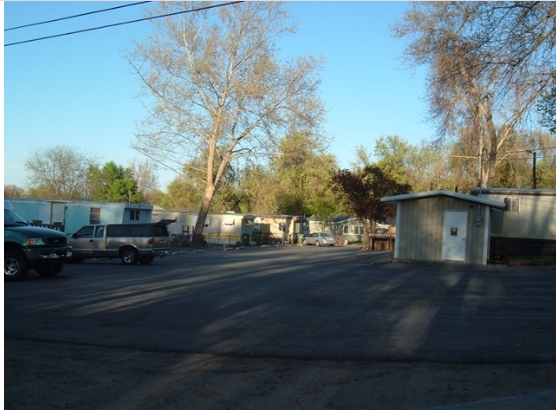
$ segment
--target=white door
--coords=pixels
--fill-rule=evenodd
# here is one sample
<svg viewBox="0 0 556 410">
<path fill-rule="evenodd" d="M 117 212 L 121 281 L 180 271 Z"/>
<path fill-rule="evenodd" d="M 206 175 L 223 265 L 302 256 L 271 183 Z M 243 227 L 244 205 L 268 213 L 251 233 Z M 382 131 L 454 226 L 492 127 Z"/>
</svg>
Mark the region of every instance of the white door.
<svg viewBox="0 0 556 410">
<path fill-rule="evenodd" d="M 442 259 L 444 260 L 465 261 L 466 247 L 466 237 L 467 229 L 468 211 L 459 211 L 445 210 L 444 213 L 443 236 L 442 241 Z"/>
</svg>

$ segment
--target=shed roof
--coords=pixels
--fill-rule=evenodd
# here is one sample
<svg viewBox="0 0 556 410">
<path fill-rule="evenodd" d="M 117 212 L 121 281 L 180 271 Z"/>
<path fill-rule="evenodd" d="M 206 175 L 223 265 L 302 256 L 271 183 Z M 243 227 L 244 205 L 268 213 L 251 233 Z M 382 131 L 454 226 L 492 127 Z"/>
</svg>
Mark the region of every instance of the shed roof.
<svg viewBox="0 0 556 410">
<path fill-rule="evenodd" d="M 407 194 L 392 196 L 385 197 L 381 198 L 381 202 L 395 202 L 435 197 L 442 196 L 446 196 L 472 202 L 486 205 L 501 209 L 505 209 L 506 205 L 505 203 L 482 198 L 470 195 L 463 194 L 451 191 L 443 190 L 433 190 L 435 191 L 430 191 Z"/>
</svg>

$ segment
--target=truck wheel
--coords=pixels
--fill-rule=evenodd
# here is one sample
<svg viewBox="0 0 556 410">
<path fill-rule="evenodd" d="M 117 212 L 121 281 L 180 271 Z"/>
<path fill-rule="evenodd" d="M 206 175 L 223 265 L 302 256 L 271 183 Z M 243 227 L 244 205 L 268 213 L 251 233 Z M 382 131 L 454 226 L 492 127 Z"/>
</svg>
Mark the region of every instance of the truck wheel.
<svg viewBox="0 0 556 410">
<path fill-rule="evenodd" d="M 121 252 L 121 259 L 124 265 L 135 265 L 138 261 L 138 255 L 136 250 L 128 247 L 129 248 L 124 248 Z"/>
<path fill-rule="evenodd" d="M 143 257 L 139 259 L 139 262 L 144 265 L 149 265 L 154 260 L 154 256 L 146 256 L 148 257 Z"/>
<path fill-rule="evenodd" d="M 5 251 L 4 258 L 4 263 L 5 281 L 18 281 L 23 280 L 27 276 L 29 269 L 29 265 L 24 255 L 17 251 Z"/>
<path fill-rule="evenodd" d="M 50 265 L 44 266 L 37 266 L 35 269 L 38 274 L 44 277 L 53 277 L 60 273 L 65 265 L 59 263 L 57 264 Z"/>
</svg>

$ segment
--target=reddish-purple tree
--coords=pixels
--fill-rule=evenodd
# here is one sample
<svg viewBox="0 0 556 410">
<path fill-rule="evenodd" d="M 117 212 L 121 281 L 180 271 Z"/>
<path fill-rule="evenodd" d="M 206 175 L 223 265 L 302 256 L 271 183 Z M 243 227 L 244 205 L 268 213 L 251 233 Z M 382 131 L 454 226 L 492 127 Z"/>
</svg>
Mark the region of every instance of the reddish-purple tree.
<svg viewBox="0 0 556 410">
<path fill-rule="evenodd" d="M 363 247 L 369 250 L 369 238 L 370 224 L 377 221 L 384 221 L 394 217 L 396 212 L 395 204 L 381 202 L 382 197 L 404 194 L 410 192 L 411 188 L 408 184 L 400 184 L 388 176 L 383 173 L 379 167 L 372 165 L 366 167 L 360 171 L 354 172 L 346 169 L 338 171 L 333 178 L 333 190 L 338 200 L 342 202 L 349 211 L 353 212 L 365 226 L 365 232 L 363 242 Z"/>
</svg>

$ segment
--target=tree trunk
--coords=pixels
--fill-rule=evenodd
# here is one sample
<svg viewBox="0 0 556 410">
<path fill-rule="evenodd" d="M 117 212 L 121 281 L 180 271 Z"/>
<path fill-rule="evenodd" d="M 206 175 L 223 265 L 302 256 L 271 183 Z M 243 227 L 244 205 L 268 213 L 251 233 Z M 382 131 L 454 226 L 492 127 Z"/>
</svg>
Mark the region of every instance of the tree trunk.
<svg viewBox="0 0 556 410">
<path fill-rule="evenodd" d="M 200 248 L 204 245 L 203 231 L 205 223 L 207 217 L 209 212 L 210 206 L 215 190 L 214 186 L 210 186 L 205 189 L 205 194 L 201 208 L 199 212 L 196 224 L 193 232 L 191 246 L 195 248 Z"/>
<path fill-rule="evenodd" d="M 370 227 L 368 223 L 365 223 L 364 226 L 363 245 L 363 249 L 371 251 L 370 250 L 370 236 L 369 238 L 370 231 Z"/>
</svg>

